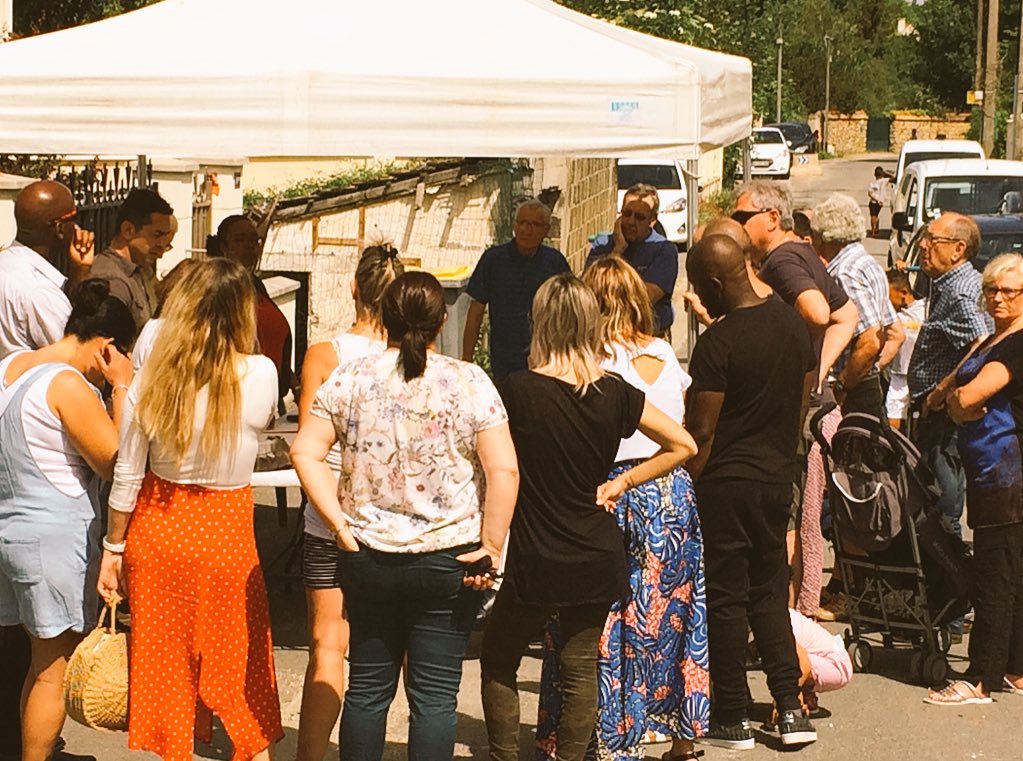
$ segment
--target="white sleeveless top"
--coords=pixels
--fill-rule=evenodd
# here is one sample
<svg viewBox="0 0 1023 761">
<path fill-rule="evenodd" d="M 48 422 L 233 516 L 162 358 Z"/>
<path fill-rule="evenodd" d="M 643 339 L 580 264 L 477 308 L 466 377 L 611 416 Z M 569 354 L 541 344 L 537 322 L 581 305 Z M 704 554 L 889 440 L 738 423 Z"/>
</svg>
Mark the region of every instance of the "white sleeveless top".
<svg viewBox="0 0 1023 761">
<path fill-rule="evenodd" d="M 339 360 L 338 367 L 357 359 L 382 353 L 386 347 L 385 342 L 375 338 L 349 333 L 344 333 L 332 339 L 331 343 Z M 305 533 L 326 540 L 333 541 L 334 537 L 316 510 L 309 509 L 305 510 Z M 326 462 L 337 477 L 341 470 L 341 450 L 339 442 L 335 442 L 328 452 Z"/>
<path fill-rule="evenodd" d="M 628 347 L 618 344 L 605 347 L 611 356 L 601 363 L 603 369 L 616 373 L 632 386 L 644 392 L 648 401 L 675 421 L 682 423 L 684 415 L 683 393 L 692 383 L 692 377 L 682 369 L 670 345 L 662 339 L 655 338 L 645 347 Z M 622 440 L 616 458 L 617 462 L 651 457 L 659 450 L 659 445 L 638 431 L 630 437 Z M 661 360 L 664 364 L 659 375 L 651 384 L 646 384 L 631 362 L 639 356 L 648 356 Z"/>
<path fill-rule="evenodd" d="M 61 419 L 50 409 L 47 399 L 49 385 L 60 372 L 71 371 L 88 381 L 79 371 L 67 364 L 55 363 L 27 390 L 22 405 L 22 420 L 29 451 L 38 468 L 56 490 L 72 498 L 78 497 L 87 492 L 94 477 L 93 471 L 81 454 L 75 449 L 65 431 Z M 24 380 L 35 375 L 37 367 L 29 368 L 8 386 L 4 379 L 13 358 L 20 355 L 23 351 L 9 354 L 0 363 L 0 413 L 6 408 L 9 400 Z"/>
</svg>

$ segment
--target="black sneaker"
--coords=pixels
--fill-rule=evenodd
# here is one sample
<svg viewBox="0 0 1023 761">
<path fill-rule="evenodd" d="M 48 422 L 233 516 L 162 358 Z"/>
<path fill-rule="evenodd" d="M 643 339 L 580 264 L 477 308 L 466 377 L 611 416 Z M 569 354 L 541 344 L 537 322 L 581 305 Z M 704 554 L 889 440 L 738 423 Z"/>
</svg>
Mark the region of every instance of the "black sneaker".
<svg viewBox="0 0 1023 761">
<path fill-rule="evenodd" d="M 708 733 L 702 737 L 696 738 L 696 742 L 703 744 L 734 750 L 753 750 L 755 746 L 753 731 L 749 721 L 745 719 L 735 724 L 723 725 L 712 724 Z"/>
<path fill-rule="evenodd" d="M 817 740 L 817 733 L 809 718 L 800 711 L 791 710 L 782 712 L 779 717 L 778 726 L 782 744 L 786 746 L 811 744 Z"/>
</svg>

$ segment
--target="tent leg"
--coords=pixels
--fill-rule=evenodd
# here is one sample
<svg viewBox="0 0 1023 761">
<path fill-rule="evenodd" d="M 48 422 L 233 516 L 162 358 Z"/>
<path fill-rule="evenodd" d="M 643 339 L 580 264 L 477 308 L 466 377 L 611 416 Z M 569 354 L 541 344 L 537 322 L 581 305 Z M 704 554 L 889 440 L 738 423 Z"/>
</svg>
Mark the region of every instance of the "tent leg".
<svg viewBox="0 0 1023 761">
<path fill-rule="evenodd" d="M 150 179 L 148 171 L 148 162 L 145 154 L 138 155 L 137 169 L 138 187 L 141 188 L 149 188 Z"/>
<path fill-rule="evenodd" d="M 743 171 L 743 180 L 747 183 L 751 178 L 751 172 L 752 168 L 750 150 L 750 142 L 748 138 L 740 141 L 741 156 Z"/>
<path fill-rule="evenodd" d="M 699 160 L 687 160 L 685 173 L 687 196 L 687 250 L 692 246 L 694 235 L 699 224 Z M 687 315 L 687 332 L 685 353 L 686 361 L 690 358 L 698 335 L 699 324 L 693 312 L 689 311 Z M 685 281 L 688 289 L 688 280 Z"/>
</svg>

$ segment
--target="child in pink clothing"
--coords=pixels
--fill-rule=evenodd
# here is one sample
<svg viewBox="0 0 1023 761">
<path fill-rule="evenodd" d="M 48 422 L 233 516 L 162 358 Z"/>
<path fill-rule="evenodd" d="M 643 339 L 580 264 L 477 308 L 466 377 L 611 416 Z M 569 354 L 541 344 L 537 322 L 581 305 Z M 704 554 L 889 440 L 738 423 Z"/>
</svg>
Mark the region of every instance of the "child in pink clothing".
<svg viewBox="0 0 1023 761">
<path fill-rule="evenodd" d="M 836 690 L 846 685 L 852 676 L 853 670 L 851 661 L 840 635 L 833 635 L 821 626 L 795 610 L 789 608 L 789 613 L 801 670 L 800 684 L 805 705 L 811 715 L 817 711 L 817 702 L 816 693 Z"/>
</svg>

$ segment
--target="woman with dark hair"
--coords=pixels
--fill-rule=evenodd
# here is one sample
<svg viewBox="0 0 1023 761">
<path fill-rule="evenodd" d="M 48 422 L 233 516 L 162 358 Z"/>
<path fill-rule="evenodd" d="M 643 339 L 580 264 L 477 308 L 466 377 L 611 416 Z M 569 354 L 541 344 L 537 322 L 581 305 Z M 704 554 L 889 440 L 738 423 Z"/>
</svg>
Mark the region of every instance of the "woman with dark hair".
<svg viewBox="0 0 1023 761">
<path fill-rule="evenodd" d="M 126 354 L 135 333 L 129 308 L 110 295 L 107 281 L 86 280 L 76 288 L 64 338 L 36 351 L 15 352 L 0 362 L 0 446 L 6 466 L 0 470 L 0 626 L 21 625 L 30 637 L 32 658 L 22 704 L 23 761 L 48 760 L 65 719 L 62 683 L 67 660 L 84 634 L 94 626 L 98 609 L 95 584 L 100 549 L 96 476 L 110 480 L 118 448 L 117 429 L 132 370 Z M 99 389 L 106 384 L 112 385 L 113 422 L 106 412 Z"/>
<path fill-rule="evenodd" d="M 340 714 L 349 634 L 339 576 L 339 549 L 333 535 L 316 510 L 305 512 L 302 567 L 307 603 L 309 634 L 309 660 L 305 677 L 300 715 L 297 761 L 321 761 L 328 747 L 330 734 Z M 330 340 L 310 345 L 303 362 L 299 417 L 300 428 L 306 424 L 318 390 L 338 366 L 359 358 L 378 355 L 386 348 L 385 335 L 380 318 L 380 304 L 385 290 L 404 270 L 396 249 L 386 244 L 367 247 L 359 259 L 350 288 L 355 303 L 356 321 L 351 328 Z M 335 475 L 341 471 L 341 449 L 335 442 L 326 459 Z"/>
<path fill-rule="evenodd" d="M 269 359 L 255 353 L 255 295 L 249 273 L 235 262 L 214 258 L 197 264 L 170 292 L 162 314 L 164 320 L 142 371 L 128 392 L 108 513 L 108 525 L 98 591 L 107 601 L 128 594 L 133 610 L 130 673 L 129 748 L 154 752 L 167 761 L 191 761 L 195 737 L 211 741 L 213 712 L 223 722 L 238 761 L 269 761 L 275 742 L 283 735 L 275 674 L 267 595 L 255 542 L 251 478 L 260 435 L 273 415 L 275 405 L 274 368 Z"/>
<path fill-rule="evenodd" d="M 479 367 L 434 352 L 434 343 L 446 316 L 442 286 L 431 274 L 413 271 L 399 276 L 386 290 L 381 305 L 381 319 L 387 334 L 387 350 L 340 366 L 321 387 L 290 453 L 308 497 L 341 548 L 337 569 L 350 624 L 350 677 L 341 720 L 340 753 L 348 761 L 378 761 L 383 753 L 388 709 L 405 659 L 405 684 L 410 707 L 409 745 L 411 758 L 450 759 L 454 750 L 457 698 L 465 649 L 480 602 L 479 590 L 493 585 L 487 570 L 497 566 L 515 503 L 519 474 L 504 407 L 494 385 Z M 324 460 L 335 440 L 341 445 L 339 481 Z"/>
<path fill-rule="evenodd" d="M 533 329 L 528 370 L 510 374 L 503 390 L 523 481 L 509 540 L 506 577 L 497 596 L 484 638 L 481 657 L 483 707 L 493 761 L 518 761 L 519 709 L 517 673 L 525 648 L 551 614 L 558 613 L 561 647 L 559 656 L 560 702 L 555 757 L 561 761 L 581 761 L 593 735 L 598 703 L 598 651 L 611 605 L 629 594 L 625 544 L 614 515 L 617 502 L 625 493 L 673 471 L 696 452 L 696 444 L 680 425 L 650 403 L 641 391 L 602 367 L 601 315 L 596 295 L 573 274 L 551 277 L 537 292 L 531 314 Z M 653 441 L 658 450 L 642 461 L 626 463 L 608 480 L 622 441 L 638 431 Z"/>
<path fill-rule="evenodd" d="M 291 329 L 283 313 L 270 296 L 262 280 L 255 274 L 259 267 L 264 243 L 255 225 L 248 217 L 239 214 L 226 217 L 218 226 L 217 234 L 207 237 L 207 257 L 225 257 L 240 264 L 251 274 L 257 294 L 256 315 L 257 338 L 260 352 L 272 360 L 278 372 L 278 399 L 283 399 L 293 385 L 293 374 L 291 366 L 292 340 Z"/>
</svg>

